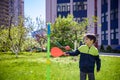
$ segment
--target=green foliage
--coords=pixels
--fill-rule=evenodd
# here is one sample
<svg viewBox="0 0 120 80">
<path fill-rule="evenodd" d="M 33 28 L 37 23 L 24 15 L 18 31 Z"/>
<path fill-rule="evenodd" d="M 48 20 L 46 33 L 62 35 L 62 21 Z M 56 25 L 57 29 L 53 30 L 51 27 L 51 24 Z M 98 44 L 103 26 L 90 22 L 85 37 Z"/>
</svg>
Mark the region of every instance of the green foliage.
<svg viewBox="0 0 120 80">
<path fill-rule="evenodd" d="M 27 33 L 27 28 L 23 26 L 23 19 L 20 19 L 20 23 L 16 26 L 12 24 L 10 26 L 3 29 L 1 29 L 0 34 L 0 48 L 1 50 L 0 51 L 12 51 L 13 53 L 17 53 L 22 50 L 21 49 L 21 48 L 26 37 Z"/>
<path fill-rule="evenodd" d="M 106 48 L 107 53 L 108 52 L 111 52 L 112 50 L 112 48 L 109 44 Z"/>
<path fill-rule="evenodd" d="M 25 45 L 22 45 L 22 51 L 29 51 L 34 47 L 40 47 L 40 44 L 33 38 L 27 37 L 23 43 Z"/>
<path fill-rule="evenodd" d="M 116 53 L 120 53 L 120 50 L 117 50 L 113 49 L 112 52 Z"/>
<path fill-rule="evenodd" d="M 75 40 L 80 41 L 81 40 L 83 35 L 86 31 L 86 28 L 88 24 L 88 19 L 85 18 L 82 22 L 79 23 L 73 20 L 73 16 L 72 15 L 68 15 L 65 19 L 63 16 L 63 18 L 60 16 L 57 18 L 54 24 L 52 24 L 52 28 L 51 35 L 52 42 L 58 41 L 58 42 L 64 46 L 66 45 L 70 45 L 73 49 L 73 44 Z"/>
<path fill-rule="evenodd" d="M 95 16 L 91 17 L 91 19 L 86 18 L 82 19 L 82 21 L 78 23 L 79 22 L 74 21 L 74 17 L 72 15 L 68 15 L 66 18 L 64 17 L 59 16 L 56 20 L 54 24 L 52 24 L 51 38 L 52 42 L 51 40 L 51 45 L 54 46 L 54 43 L 53 42 L 57 41 L 64 46 L 67 45 L 69 45 L 72 49 L 74 45 L 74 43 L 77 39 L 77 42 L 79 42 L 83 40 L 83 38 L 84 34 L 88 31 L 86 30 L 89 30 L 89 27 L 93 27 L 92 25 L 97 22 L 98 18 Z"/>
<path fill-rule="evenodd" d="M 10 50 L 8 46 L 10 46 L 9 40 L 8 37 L 8 30 L 6 29 L 2 29 L 0 32 L 0 51 L 6 51 Z"/>
<path fill-rule="evenodd" d="M 100 46 L 100 51 L 104 52 L 105 50 L 103 45 Z"/>
<path fill-rule="evenodd" d="M 100 46 L 100 51 L 103 52 L 109 52 L 116 53 L 120 53 L 120 50 L 118 50 L 112 49 L 112 48 L 109 44 L 106 48 L 106 51 L 103 45 Z"/>
<path fill-rule="evenodd" d="M 30 34 L 34 31 L 36 27 L 34 26 L 37 26 L 37 29 L 42 29 L 43 23 L 40 18 L 36 18 L 36 22 L 37 22 L 35 25 L 35 21 L 34 23 L 30 17 L 29 17 L 22 19 L 24 18 L 19 17 L 19 24 L 17 25 L 13 25 L 11 22 L 9 27 L 3 26 L 0 27 L 0 51 L 6 52 L 8 51 L 12 51 L 14 53 L 18 53 L 25 50 L 36 46 L 37 47 L 44 41 L 45 43 L 46 38 L 46 37 L 41 39 L 41 37 L 39 41 L 41 41 L 41 42 L 40 44 L 31 37 L 33 36 L 29 37 L 28 38 L 28 34 Z M 43 40 L 44 38 L 45 40 Z"/>
<path fill-rule="evenodd" d="M 27 27 L 27 29 L 30 35 L 32 33 L 36 31 L 43 31 L 46 32 L 46 29 L 44 28 L 44 21 L 42 20 L 41 17 L 36 17 L 36 22 L 33 21 L 32 18 L 28 17 L 25 19 L 25 25 Z M 38 46 L 39 43 L 39 47 L 44 47 L 46 45 L 46 42 L 47 42 L 47 37 L 46 36 L 44 36 L 45 34 L 41 34 L 41 35 L 40 34 L 37 34 L 34 37 L 35 40 L 34 41 L 32 36 L 31 37 L 29 37 L 28 41 L 32 42 L 30 40 L 32 40 L 33 42 L 32 44 L 29 45 L 27 46 L 33 46 L 35 47 Z M 37 45 L 33 45 L 33 43 L 36 43 Z M 31 38 L 31 39 L 30 38 Z M 30 39 L 30 40 L 29 40 Z M 35 41 L 36 40 L 36 41 Z M 29 42 L 28 43 L 29 43 Z"/>
</svg>

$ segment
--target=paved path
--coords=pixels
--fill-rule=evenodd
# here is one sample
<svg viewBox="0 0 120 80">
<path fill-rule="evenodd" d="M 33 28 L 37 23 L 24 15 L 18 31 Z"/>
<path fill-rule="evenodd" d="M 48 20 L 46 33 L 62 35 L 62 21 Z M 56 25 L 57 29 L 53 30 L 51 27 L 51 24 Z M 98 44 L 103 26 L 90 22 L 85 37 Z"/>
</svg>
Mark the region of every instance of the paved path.
<svg viewBox="0 0 120 80">
<path fill-rule="evenodd" d="M 120 57 L 120 53 L 108 53 L 100 52 L 100 55 L 103 56 L 108 56 L 115 57 L 113 56 L 117 57 Z"/>
</svg>

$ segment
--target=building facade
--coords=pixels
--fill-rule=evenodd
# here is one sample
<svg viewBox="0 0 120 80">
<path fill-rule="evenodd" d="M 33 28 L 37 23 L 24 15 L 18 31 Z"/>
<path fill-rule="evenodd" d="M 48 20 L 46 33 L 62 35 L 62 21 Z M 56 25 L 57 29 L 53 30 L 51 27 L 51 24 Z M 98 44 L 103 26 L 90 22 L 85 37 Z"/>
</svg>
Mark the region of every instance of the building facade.
<svg viewBox="0 0 120 80">
<path fill-rule="evenodd" d="M 46 23 L 50 22 L 53 23 L 54 23 L 56 18 L 60 15 L 63 17 L 65 17 L 69 14 L 72 14 L 74 16 L 74 20 L 78 22 L 81 22 L 83 19 L 84 18 L 88 17 L 91 22 L 92 16 L 96 15 L 95 14 L 95 7 L 93 6 L 94 4 L 94 0 L 46 0 Z M 92 28 L 88 29 L 89 34 L 90 33 L 94 33 L 95 31 L 94 26 L 96 25 L 92 24 L 90 25 L 93 26 Z"/>
<path fill-rule="evenodd" d="M 87 0 L 46 0 L 46 22 L 50 22 L 54 23 L 56 18 L 60 15 L 63 17 L 64 16 L 65 18 L 68 14 L 72 14 L 74 16 L 74 20 L 78 21 L 79 23 L 82 19 L 83 18 L 87 17 Z"/>
<path fill-rule="evenodd" d="M 9 7 L 9 13 L 12 18 L 12 22 L 14 25 L 18 25 L 19 23 L 20 18 L 24 18 L 24 1 L 22 0 L 10 0 Z"/>
<path fill-rule="evenodd" d="M 9 25 L 8 21 L 9 17 L 9 1 L 7 0 L 0 0 L 0 26 L 3 25 L 8 26 Z"/>
<path fill-rule="evenodd" d="M 74 16 L 74 20 L 78 22 L 81 22 L 83 18 L 87 17 L 88 19 L 89 17 L 89 23 L 91 20 L 93 15 L 98 17 L 98 23 L 92 23 L 91 26 L 93 26 L 88 28 L 88 33 L 92 33 L 96 34 L 98 38 L 98 42 L 97 42 L 96 46 L 100 47 L 102 45 L 106 47 L 109 45 L 113 48 L 117 48 L 115 47 L 120 46 L 120 0 L 46 0 L 46 23 L 49 22 L 54 23 L 56 18 L 60 15 L 65 17 L 69 14 L 72 14 Z M 99 26 L 100 25 L 102 26 Z"/>
<path fill-rule="evenodd" d="M 99 42 L 98 45 L 102 45 L 101 44 L 105 46 L 106 48 L 109 44 L 113 49 L 116 48 L 118 46 L 120 46 L 120 0 L 98 0 L 97 4 L 98 4 L 97 14 L 100 19 L 99 18 L 98 24 L 101 24 L 101 27 L 98 27 L 98 31 L 99 37 L 98 36 L 99 40 L 98 38 Z"/>
<path fill-rule="evenodd" d="M 2 25 L 7 26 L 11 25 L 9 24 L 11 23 L 15 25 L 18 25 L 19 23 L 19 16 L 24 17 L 24 1 L 22 0 L 0 0 L 0 27 Z"/>
</svg>

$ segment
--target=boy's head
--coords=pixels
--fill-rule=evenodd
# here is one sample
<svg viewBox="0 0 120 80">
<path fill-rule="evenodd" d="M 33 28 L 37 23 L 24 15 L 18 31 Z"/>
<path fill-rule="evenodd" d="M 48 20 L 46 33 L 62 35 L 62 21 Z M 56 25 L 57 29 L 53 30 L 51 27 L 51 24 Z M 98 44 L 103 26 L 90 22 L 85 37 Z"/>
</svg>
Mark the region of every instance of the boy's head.
<svg viewBox="0 0 120 80">
<path fill-rule="evenodd" d="M 85 44 L 90 45 L 94 44 L 96 41 L 96 36 L 93 34 L 86 34 L 84 38 L 84 40 Z"/>
</svg>

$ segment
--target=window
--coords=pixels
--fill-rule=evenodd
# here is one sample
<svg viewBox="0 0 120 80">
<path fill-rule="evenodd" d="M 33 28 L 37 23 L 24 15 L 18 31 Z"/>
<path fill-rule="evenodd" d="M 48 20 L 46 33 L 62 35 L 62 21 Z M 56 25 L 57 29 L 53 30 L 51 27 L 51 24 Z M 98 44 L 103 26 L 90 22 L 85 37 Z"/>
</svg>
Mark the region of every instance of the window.
<svg viewBox="0 0 120 80">
<path fill-rule="evenodd" d="M 80 18 L 79 19 L 78 17 L 77 22 L 80 22 Z"/>
<path fill-rule="evenodd" d="M 74 2 L 73 5 L 73 9 L 74 11 L 83 10 L 87 10 L 87 2 Z"/>
<path fill-rule="evenodd" d="M 104 40 L 104 35 L 102 35 L 102 40 Z"/>
<path fill-rule="evenodd" d="M 103 16 L 101 20 L 103 20 L 101 22 L 103 23 L 104 22 L 104 18 Z"/>
<path fill-rule="evenodd" d="M 114 31 L 115 30 L 111 29 L 111 33 L 114 33 Z"/>
<path fill-rule="evenodd" d="M 106 34 L 106 40 L 108 40 L 108 34 Z"/>
<path fill-rule="evenodd" d="M 85 4 L 87 4 L 87 1 L 84 1 L 86 2 L 82 2 Z"/>
<path fill-rule="evenodd" d="M 60 12 L 61 10 L 61 8 L 59 4 L 57 7 L 57 11 Z"/>
<path fill-rule="evenodd" d="M 108 16 L 106 16 L 106 20 L 108 23 Z"/>
<path fill-rule="evenodd" d="M 116 39 L 119 39 L 118 28 L 116 28 L 115 31 L 116 35 Z"/>
<path fill-rule="evenodd" d="M 87 2 L 82 3 L 84 4 L 84 10 L 87 10 Z"/>
<path fill-rule="evenodd" d="M 81 5 L 78 6 L 80 11 L 81 9 L 82 11 L 82 6 Z"/>
<path fill-rule="evenodd" d="M 112 30 L 111 28 L 111 39 L 114 39 L 114 33 L 115 33 L 113 28 Z"/>
<path fill-rule="evenodd" d="M 88 5 L 84 4 L 84 10 L 87 10 L 87 6 Z"/>
<path fill-rule="evenodd" d="M 119 35 L 120 34 L 116 33 L 116 39 L 119 39 Z"/>
<path fill-rule="evenodd" d="M 76 21 L 76 18 L 74 18 L 74 21 Z"/>
<path fill-rule="evenodd" d="M 108 12 L 106 12 L 104 16 L 105 16 L 105 20 L 107 23 L 108 19 Z"/>
<path fill-rule="evenodd" d="M 78 11 L 78 6 L 77 2 L 72 3 L 75 4 L 73 6 L 73 10 L 76 11 Z"/>
<path fill-rule="evenodd" d="M 108 34 L 108 31 L 106 29 L 106 34 Z"/>
<path fill-rule="evenodd" d="M 104 17 L 106 18 L 104 18 L 107 23 L 107 16 Z"/>
<path fill-rule="evenodd" d="M 74 1 L 73 6 L 73 10 L 76 11 L 76 3 Z"/>
<path fill-rule="evenodd" d="M 101 0 L 102 5 L 104 5 L 104 0 Z"/>
<path fill-rule="evenodd" d="M 115 17 L 117 20 L 118 18 L 118 12 L 116 12 Z"/>
<path fill-rule="evenodd" d="M 118 28 L 114 30 L 116 31 L 114 32 L 118 32 Z"/>
<path fill-rule="evenodd" d="M 76 2 L 77 6 L 78 5 L 82 4 L 80 2 Z"/>
<path fill-rule="evenodd" d="M 105 0 L 106 3 L 108 3 L 108 0 Z"/>
<path fill-rule="evenodd" d="M 67 4 L 67 11 L 70 11 L 70 4 Z"/>
<path fill-rule="evenodd" d="M 112 10 L 111 10 L 110 14 L 111 12 L 111 14 L 115 12 Z"/>
<path fill-rule="evenodd" d="M 74 21 L 79 22 L 80 22 L 80 18 L 78 17 L 79 18 L 74 18 Z"/>
<path fill-rule="evenodd" d="M 116 14 L 118 11 L 118 9 L 115 9 Z"/>
<path fill-rule="evenodd" d="M 65 6 L 63 4 L 62 9 L 63 13 L 65 10 Z"/>
<path fill-rule="evenodd" d="M 114 15 L 112 13 L 110 16 L 111 21 L 112 20 L 114 20 Z"/>
<path fill-rule="evenodd" d="M 105 15 L 108 15 L 108 12 L 106 12 Z"/>
<path fill-rule="evenodd" d="M 60 12 L 70 11 L 70 4 L 69 3 L 66 3 L 62 4 L 58 4 L 57 7 L 57 11 Z"/>
<path fill-rule="evenodd" d="M 112 32 L 111 37 L 111 39 L 114 39 L 114 34 Z"/>
<path fill-rule="evenodd" d="M 73 7 L 73 11 L 75 11 L 75 4 Z"/>
<path fill-rule="evenodd" d="M 104 31 L 102 31 L 102 34 L 104 34 Z"/>
<path fill-rule="evenodd" d="M 102 18 L 104 15 L 104 13 L 102 13 Z"/>
</svg>

